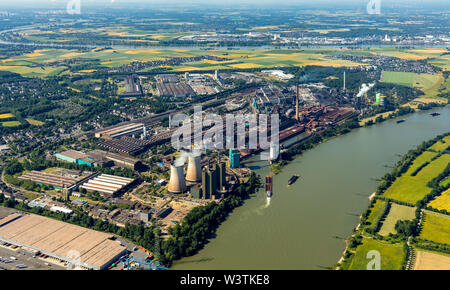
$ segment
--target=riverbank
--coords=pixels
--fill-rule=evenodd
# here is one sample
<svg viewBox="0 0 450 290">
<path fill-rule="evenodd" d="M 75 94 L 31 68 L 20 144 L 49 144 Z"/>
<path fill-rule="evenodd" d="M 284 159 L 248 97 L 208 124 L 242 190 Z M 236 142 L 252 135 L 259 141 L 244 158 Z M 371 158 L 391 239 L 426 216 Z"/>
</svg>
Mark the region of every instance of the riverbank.
<svg viewBox="0 0 450 290">
<path fill-rule="evenodd" d="M 412 267 L 412 259 L 414 248 L 421 245 L 419 234 L 422 230 L 423 212 L 424 207 L 432 211 L 438 211 L 426 204 L 449 188 L 450 184 L 445 185 L 438 183 L 448 176 L 449 169 L 448 160 L 448 154 L 450 146 L 448 142 L 450 131 L 423 143 L 411 150 L 400 159 L 389 173 L 385 174 L 376 190 L 369 198 L 370 202 L 368 208 L 360 217 L 358 225 L 346 240 L 346 247 L 334 269 L 357 269 L 362 270 L 366 269 L 367 259 L 365 260 L 367 244 L 386 246 L 387 250 L 383 248 L 379 250 L 384 258 L 383 270 L 408 269 Z M 431 192 L 427 194 L 424 187 L 422 196 L 415 204 L 411 204 L 408 199 L 412 192 L 406 196 L 399 194 L 402 190 L 402 186 L 407 187 L 402 180 L 409 177 L 416 187 L 420 187 L 420 183 L 425 184 Z M 423 169 L 423 159 L 431 154 L 436 156 L 425 162 L 427 169 Z M 395 198 L 388 196 L 391 187 L 395 187 Z M 421 173 L 417 173 L 418 167 Z M 402 250 L 397 249 L 402 246 Z"/>
<path fill-rule="evenodd" d="M 348 237 L 345 241 L 345 248 L 343 252 L 341 257 L 337 263 L 338 265 L 341 264 L 344 260 L 344 256 L 348 249 L 348 245 L 349 239 Z M 359 222 L 356 227 L 355 226 L 354 232 L 357 232 L 361 226 L 362 220 L 362 216 L 361 214 Z M 371 201 L 374 199 L 376 195 L 376 191 L 369 196 L 369 201 Z M 334 268 L 337 269 L 337 267 Z"/>
</svg>

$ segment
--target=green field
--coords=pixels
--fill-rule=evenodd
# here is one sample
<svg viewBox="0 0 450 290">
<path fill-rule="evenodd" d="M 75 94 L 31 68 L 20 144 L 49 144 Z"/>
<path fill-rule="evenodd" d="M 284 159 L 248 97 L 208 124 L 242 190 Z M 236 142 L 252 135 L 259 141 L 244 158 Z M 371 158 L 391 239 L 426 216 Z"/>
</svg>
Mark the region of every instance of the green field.
<svg viewBox="0 0 450 290">
<path fill-rule="evenodd" d="M 431 149 L 437 151 L 442 151 L 446 149 L 446 148 L 450 146 L 450 136 L 446 136 L 446 137 L 432 145 L 429 149 Z"/>
<path fill-rule="evenodd" d="M 61 49 L 44 49 L 0 61 L 0 70 L 11 71 L 26 76 L 46 77 L 60 74 L 66 67 L 59 64 L 48 65 L 49 62 L 65 61 L 71 59 L 92 59 L 93 69 L 100 67 L 116 67 L 136 61 L 162 60 L 171 57 L 191 57 L 205 55 L 212 55 L 224 60 L 208 60 L 184 64 L 167 68 L 168 70 L 183 71 L 226 69 L 267 68 L 281 66 L 298 66 L 315 65 L 319 66 L 350 67 L 357 66 L 361 64 L 345 60 L 328 58 L 328 56 L 334 54 L 334 50 L 320 49 L 286 49 L 282 50 L 262 49 L 239 49 L 235 50 L 219 49 L 210 50 L 192 49 L 120 49 L 92 50 L 84 51 Z M 342 52 L 348 52 L 344 48 Z"/>
<path fill-rule="evenodd" d="M 400 85 L 402 85 L 413 88 L 418 88 L 424 92 L 424 96 L 418 99 L 425 101 L 426 103 L 428 99 L 436 100 L 440 102 L 446 102 L 446 98 L 438 97 L 438 94 L 443 93 L 450 89 L 449 85 L 450 85 L 449 79 L 446 80 L 441 73 L 431 74 L 419 74 L 415 73 L 403 72 L 383 71 L 382 76 L 381 82 L 390 83 Z"/>
<path fill-rule="evenodd" d="M 367 238 L 364 238 L 362 244 L 358 246 L 354 256 L 351 259 L 348 264 L 344 265 L 344 269 L 351 270 L 366 270 L 367 266 L 370 261 L 367 257 L 368 253 L 373 250 L 380 252 L 381 262 L 381 270 L 400 270 L 402 267 L 402 263 L 404 259 L 406 254 L 401 243 L 396 244 L 392 244 Z"/>
<path fill-rule="evenodd" d="M 419 88 L 425 91 L 437 85 L 439 85 L 441 80 L 440 75 L 436 74 L 421 74 L 406 72 L 383 71 L 382 76 L 381 82 L 397 84 L 407 86 L 413 88 Z"/>
<path fill-rule="evenodd" d="M 438 153 L 429 151 L 426 151 L 424 152 L 416 158 L 405 174 L 407 175 L 411 175 L 416 169 L 426 162 L 430 162 L 432 158 L 439 154 Z"/>
<path fill-rule="evenodd" d="M 22 124 L 18 121 L 10 121 L 6 122 L 3 122 L 1 123 L 3 127 L 16 127 L 21 125 Z"/>
<path fill-rule="evenodd" d="M 223 59 L 223 61 L 203 61 L 183 64 L 166 68 L 169 70 L 184 71 L 227 69 L 266 68 L 281 66 L 304 66 L 309 65 L 343 67 L 351 67 L 365 64 L 339 59 L 329 58 L 328 56 L 339 54 L 368 55 L 379 54 L 388 55 L 406 59 L 432 59 L 440 55 L 432 50 L 402 50 L 389 48 L 372 50 L 359 50 L 318 48 L 312 49 L 308 48 L 302 49 L 237 49 L 233 50 L 221 49 L 204 50 L 200 49 L 163 49 L 159 48 L 151 49 L 103 49 L 81 50 L 53 49 L 43 49 L 8 59 L 0 60 L 0 70 L 12 71 L 28 77 L 34 76 L 43 77 L 58 75 L 67 67 L 63 64 L 53 63 L 50 67 L 49 63 L 74 59 L 91 59 L 93 67 L 79 73 L 89 73 L 93 69 L 101 67 L 116 67 L 136 61 L 162 60 L 171 57 L 188 57 L 206 55 L 216 56 Z M 382 78 L 382 82 L 394 83 L 422 89 L 427 95 L 434 96 L 444 81 L 442 74 L 420 74 L 385 71 Z M 115 34 L 128 35 L 146 34 L 141 31 L 137 32 L 124 30 L 112 32 Z M 169 39 L 172 37 L 163 33 L 158 33 L 151 36 L 161 39 Z M 146 68 L 147 71 L 155 68 Z"/>
<path fill-rule="evenodd" d="M 44 66 L 46 67 L 36 67 L 17 65 L 1 65 L 0 63 L 0 71 L 8 71 L 20 74 L 25 77 L 34 77 L 51 76 L 55 76 L 57 75 L 65 69 L 62 67 Z"/>
<path fill-rule="evenodd" d="M 413 220 L 415 217 L 415 212 L 416 208 L 412 207 L 405 206 L 393 203 L 392 204 L 389 213 L 384 222 L 380 230 L 379 234 L 383 236 L 388 236 L 390 233 L 395 234 L 397 233 L 395 229 L 395 226 L 398 220 Z"/>
<path fill-rule="evenodd" d="M 449 183 L 450 185 L 450 177 L 447 177 L 447 178 L 441 181 L 440 186 L 443 186 L 444 187 L 448 185 Z"/>
<path fill-rule="evenodd" d="M 377 199 L 375 203 L 371 209 L 371 212 L 368 217 L 366 221 L 368 226 L 374 226 L 378 219 L 382 214 L 386 206 L 386 202 L 382 200 L 378 199 Z"/>
<path fill-rule="evenodd" d="M 425 211 L 423 226 L 421 231 L 420 238 L 433 241 L 439 243 L 447 244 L 450 245 L 450 216 L 445 215 L 427 211 Z"/>
<path fill-rule="evenodd" d="M 450 69 L 450 55 L 446 54 L 447 55 L 442 55 L 436 56 L 430 60 L 430 63 L 439 67 L 443 69 L 444 70 L 449 71 Z"/>
<path fill-rule="evenodd" d="M 427 187 L 427 183 L 444 171 L 447 165 L 450 161 L 450 154 L 444 154 L 426 166 L 415 176 L 410 175 L 416 168 L 422 164 L 424 160 L 433 156 L 431 151 L 422 153 L 426 156 L 422 158 L 420 156 L 406 173 L 401 176 L 385 191 L 384 196 L 390 198 L 414 204 L 418 201 L 422 199 L 431 192 L 431 188 Z"/>
</svg>

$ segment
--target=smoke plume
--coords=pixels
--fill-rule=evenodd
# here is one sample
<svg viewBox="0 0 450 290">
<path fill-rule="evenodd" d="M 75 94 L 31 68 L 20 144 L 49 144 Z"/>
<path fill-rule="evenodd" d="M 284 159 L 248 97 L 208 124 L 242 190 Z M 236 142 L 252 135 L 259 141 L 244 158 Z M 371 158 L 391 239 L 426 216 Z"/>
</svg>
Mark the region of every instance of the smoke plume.
<svg viewBox="0 0 450 290">
<path fill-rule="evenodd" d="M 188 158 L 191 157 L 197 157 L 201 155 L 201 151 L 198 149 L 194 149 L 192 152 L 180 151 L 180 153 L 176 160 L 175 159 L 174 166 L 176 166 L 177 167 L 185 165 Z"/>
<path fill-rule="evenodd" d="M 357 95 L 358 99 L 359 98 L 361 97 L 371 89 L 374 87 L 375 83 L 374 83 L 367 85 L 364 83 L 363 83 L 360 91 Z"/>
</svg>

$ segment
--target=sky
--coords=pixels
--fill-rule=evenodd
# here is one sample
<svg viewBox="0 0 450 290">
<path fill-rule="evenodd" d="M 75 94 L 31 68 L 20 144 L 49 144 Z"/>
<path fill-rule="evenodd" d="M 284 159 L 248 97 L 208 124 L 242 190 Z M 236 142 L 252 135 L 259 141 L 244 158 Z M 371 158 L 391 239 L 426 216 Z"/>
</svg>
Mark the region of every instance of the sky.
<svg viewBox="0 0 450 290">
<path fill-rule="evenodd" d="M 319 4 L 329 4 L 333 3 L 350 4 L 364 4 L 370 1 L 370 0 L 315 0 L 314 1 L 308 0 L 225 0 L 154 0 L 80 0 L 81 2 L 90 3 L 109 3 L 113 2 L 118 3 L 146 3 L 150 4 L 159 3 L 183 4 L 190 3 L 206 3 L 229 4 L 234 3 L 257 4 L 257 5 L 264 4 L 281 4 L 279 3 L 288 4 L 311 4 L 311 2 Z M 432 3 L 437 4 L 442 3 L 440 4 L 448 3 L 448 0 L 380 0 L 382 4 L 396 4 L 407 3 L 428 4 Z M 12 2 L 18 5 L 23 4 L 29 4 L 42 5 L 54 3 L 59 3 L 63 4 L 68 2 L 71 0 L 16 0 L 12 1 L 0 0 L 0 2 Z"/>
<path fill-rule="evenodd" d="M 356 7 L 365 7 L 368 2 L 377 0 L 286 0 L 80 0 L 82 5 L 91 6 L 106 5 L 104 4 L 115 5 L 119 7 L 123 4 L 131 5 L 133 3 L 141 3 L 140 7 L 148 4 L 148 8 L 160 8 L 165 6 L 170 7 L 184 6 L 185 7 L 191 4 L 216 5 L 225 6 L 231 8 L 242 6 L 254 6 L 262 8 L 272 6 L 276 7 L 283 6 L 297 6 L 306 8 L 315 6 L 320 7 Z M 6 7 L 23 8 L 27 7 L 46 8 L 62 8 L 66 6 L 69 1 L 77 1 L 75 0 L 0 0 L 0 7 Z M 382 7 L 410 7 L 425 8 L 444 7 L 449 10 L 450 0 L 380 0 Z"/>
</svg>

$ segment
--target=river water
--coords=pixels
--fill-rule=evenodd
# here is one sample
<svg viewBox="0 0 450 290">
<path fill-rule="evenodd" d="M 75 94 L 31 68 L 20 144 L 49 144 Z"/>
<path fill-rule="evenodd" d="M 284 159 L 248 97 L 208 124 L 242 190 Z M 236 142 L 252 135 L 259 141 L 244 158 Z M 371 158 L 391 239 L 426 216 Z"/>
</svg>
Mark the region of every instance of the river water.
<svg viewBox="0 0 450 290">
<path fill-rule="evenodd" d="M 242 207 L 237 208 L 219 228 L 216 235 L 197 255 L 183 259 L 175 263 L 174 269 L 321 269 L 332 266 L 338 261 L 345 247 L 344 238 L 348 237 L 359 222 L 359 215 L 364 212 L 368 204 L 368 198 L 376 189 L 378 179 L 391 169 L 385 166 L 392 166 L 399 160 L 400 156 L 423 141 L 431 139 L 437 135 L 450 131 L 450 108 L 446 107 L 430 111 L 417 113 L 402 117 L 407 121 L 398 125 L 393 119 L 370 127 L 357 129 L 346 135 L 335 138 L 319 145 L 301 156 L 284 168 L 282 172 L 274 177 L 274 195 L 269 201 L 262 190 L 254 197 L 246 201 Z M 270 166 L 255 157 L 245 163 L 263 177 L 270 173 Z M 300 174 L 301 178 L 289 188 L 287 183 L 292 174 Z M 428 114 L 436 110 L 442 114 L 437 117 L 432 117 Z"/>
</svg>

